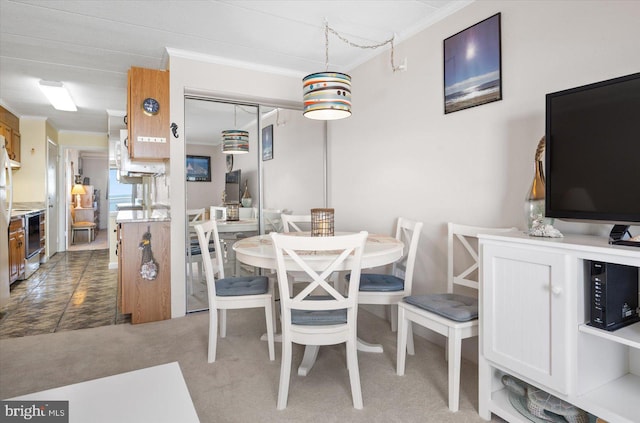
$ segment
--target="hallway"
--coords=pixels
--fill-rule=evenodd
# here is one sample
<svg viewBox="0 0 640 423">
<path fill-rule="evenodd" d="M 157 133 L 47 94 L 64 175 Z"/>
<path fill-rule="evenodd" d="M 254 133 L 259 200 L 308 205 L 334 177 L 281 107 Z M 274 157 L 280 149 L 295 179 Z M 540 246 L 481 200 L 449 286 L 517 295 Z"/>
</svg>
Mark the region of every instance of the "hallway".
<svg viewBox="0 0 640 423">
<path fill-rule="evenodd" d="M 109 249 L 95 250 L 69 251 L 56 254 L 27 280 L 19 281 L 11 285 L 10 303 L 0 311 L 0 338 L 8 338 L 126 323 L 130 323 L 130 315 L 121 315 L 117 309 L 117 269 L 108 270 Z"/>
</svg>

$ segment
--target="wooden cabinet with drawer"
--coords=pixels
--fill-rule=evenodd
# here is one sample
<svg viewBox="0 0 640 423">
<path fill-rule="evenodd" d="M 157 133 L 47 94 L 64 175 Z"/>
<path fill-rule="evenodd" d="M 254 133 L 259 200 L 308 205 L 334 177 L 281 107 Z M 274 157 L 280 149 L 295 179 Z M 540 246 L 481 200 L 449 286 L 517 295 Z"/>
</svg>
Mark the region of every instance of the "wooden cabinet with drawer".
<svg viewBox="0 0 640 423">
<path fill-rule="evenodd" d="M 19 120 L 15 115 L 4 108 L 5 107 L 0 106 L 0 134 L 5 137 L 5 145 L 10 159 L 19 162 L 20 160 L 20 142 L 21 138 L 19 128 Z"/>
<path fill-rule="evenodd" d="M 23 216 L 18 218 L 12 218 L 10 222 L 9 229 L 9 268 L 10 284 L 14 282 L 23 276 L 25 272 L 25 233 Z"/>
<path fill-rule="evenodd" d="M 128 73 L 127 123 L 128 137 L 126 143 L 131 159 L 142 160 L 164 160 L 169 158 L 169 136 L 170 132 L 169 119 L 170 110 L 169 99 L 169 71 L 132 67 Z"/>
</svg>

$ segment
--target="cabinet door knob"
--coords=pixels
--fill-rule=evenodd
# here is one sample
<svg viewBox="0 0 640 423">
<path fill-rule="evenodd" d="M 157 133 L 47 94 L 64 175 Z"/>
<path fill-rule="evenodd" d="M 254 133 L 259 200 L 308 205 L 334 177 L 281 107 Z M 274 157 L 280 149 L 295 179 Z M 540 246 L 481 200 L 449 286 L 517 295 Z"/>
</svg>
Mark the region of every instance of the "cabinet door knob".
<svg viewBox="0 0 640 423">
<path fill-rule="evenodd" d="M 551 290 L 554 295 L 558 295 L 562 293 L 562 288 L 557 286 L 553 286 L 551 289 Z"/>
</svg>

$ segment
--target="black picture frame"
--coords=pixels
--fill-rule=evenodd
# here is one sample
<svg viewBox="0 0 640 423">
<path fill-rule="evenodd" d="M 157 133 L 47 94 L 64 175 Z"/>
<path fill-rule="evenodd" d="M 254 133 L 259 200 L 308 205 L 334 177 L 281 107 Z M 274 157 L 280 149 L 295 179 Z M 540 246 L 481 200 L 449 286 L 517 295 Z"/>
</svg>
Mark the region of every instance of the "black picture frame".
<svg viewBox="0 0 640 423">
<path fill-rule="evenodd" d="M 262 129 L 262 160 L 265 161 L 273 159 L 273 125 L 268 125 Z"/>
<path fill-rule="evenodd" d="M 211 156 L 206 156 L 186 155 L 186 180 L 189 182 L 211 182 Z"/>
<path fill-rule="evenodd" d="M 444 88 L 444 113 L 447 114 L 496 101 L 502 100 L 501 45 L 501 12 L 492 16 L 469 27 L 448 38 L 443 41 Z"/>
</svg>

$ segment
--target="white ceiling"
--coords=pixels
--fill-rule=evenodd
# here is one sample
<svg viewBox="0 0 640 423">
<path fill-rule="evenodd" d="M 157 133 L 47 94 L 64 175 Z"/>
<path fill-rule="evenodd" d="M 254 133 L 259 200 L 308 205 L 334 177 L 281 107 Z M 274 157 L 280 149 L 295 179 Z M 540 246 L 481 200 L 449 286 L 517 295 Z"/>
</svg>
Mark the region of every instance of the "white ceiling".
<svg viewBox="0 0 640 423">
<path fill-rule="evenodd" d="M 21 117 L 45 117 L 59 131 L 108 132 L 108 116 L 126 109 L 126 73 L 131 66 L 165 69 L 168 48 L 208 55 L 214 61 L 264 69 L 300 77 L 325 68 L 324 21 L 349 40 L 361 45 L 377 44 L 393 37 L 399 42 L 465 6 L 473 0 L 313 1 L 301 0 L 278 1 L 262 0 L 181 1 L 121 0 L 0 0 L 0 104 Z M 331 70 L 348 71 L 381 51 L 353 48 L 329 34 L 329 61 Z M 40 79 L 64 82 L 78 106 L 78 112 L 63 112 L 54 110 L 39 89 L 37 84 Z"/>
</svg>

